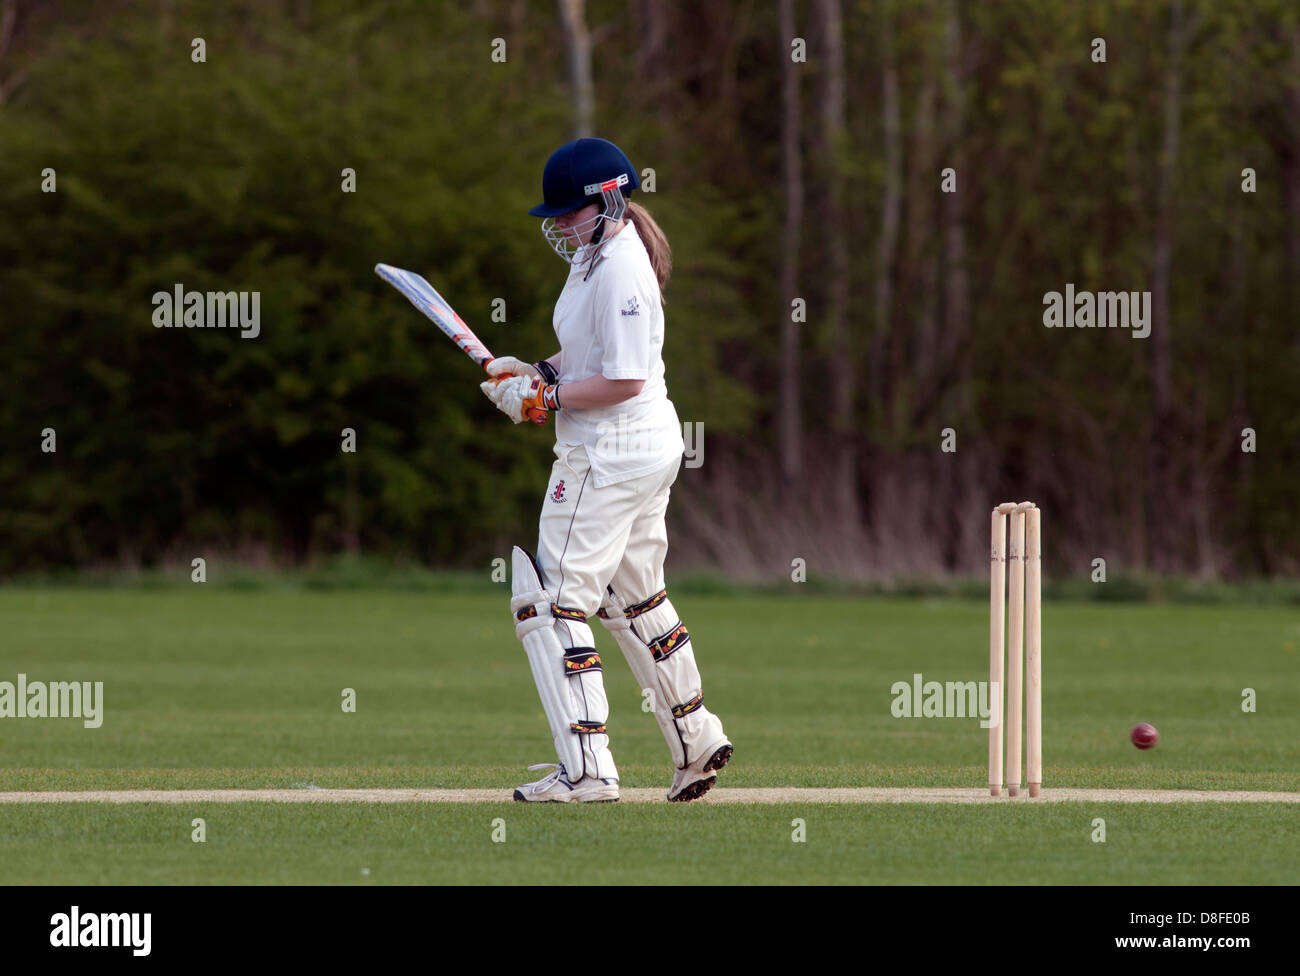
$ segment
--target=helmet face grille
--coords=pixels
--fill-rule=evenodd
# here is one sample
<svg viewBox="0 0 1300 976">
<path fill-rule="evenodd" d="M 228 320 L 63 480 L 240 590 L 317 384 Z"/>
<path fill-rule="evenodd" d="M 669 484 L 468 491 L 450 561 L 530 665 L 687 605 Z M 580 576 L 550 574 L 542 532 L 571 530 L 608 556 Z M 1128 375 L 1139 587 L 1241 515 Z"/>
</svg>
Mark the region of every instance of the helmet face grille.
<svg viewBox="0 0 1300 976">
<path fill-rule="evenodd" d="M 556 218 L 547 218 L 542 222 L 541 229 L 545 238 L 561 259 L 570 264 L 587 265 L 594 267 L 604 246 L 609 240 L 603 231 L 595 243 L 590 242 L 603 221 L 615 227 L 623 219 L 627 208 L 627 201 L 617 184 L 601 193 L 601 210 L 592 217 L 563 229 L 556 227 Z M 586 235 L 589 243 L 585 245 L 577 245 L 576 241 Z"/>
</svg>

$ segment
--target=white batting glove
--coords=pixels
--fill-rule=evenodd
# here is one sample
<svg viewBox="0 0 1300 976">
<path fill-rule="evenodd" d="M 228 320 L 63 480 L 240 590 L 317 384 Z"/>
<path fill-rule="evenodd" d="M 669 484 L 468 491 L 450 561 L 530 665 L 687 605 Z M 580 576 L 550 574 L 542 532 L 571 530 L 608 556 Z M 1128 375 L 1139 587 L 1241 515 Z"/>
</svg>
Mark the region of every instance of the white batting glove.
<svg viewBox="0 0 1300 976">
<path fill-rule="evenodd" d="M 557 385 L 547 384 L 540 378 L 521 376 L 511 376 L 507 378 L 497 378 L 481 383 L 480 387 L 492 402 L 516 424 L 526 419 L 544 420 L 547 412 L 560 409 Z"/>
<path fill-rule="evenodd" d="M 521 423 L 523 414 L 517 408 L 513 416 L 505 400 L 506 392 L 504 388 L 514 377 L 503 376 L 499 379 L 491 380 L 480 383 L 481 390 L 496 407 L 512 419 L 513 423 Z M 522 401 L 520 397 L 519 401 L 520 405 Z"/>
<path fill-rule="evenodd" d="M 535 366 L 511 356 L 502 356 L 490 360 L 484 367 L 490 376 L 496 377 L 504 375 L 525 376 L 532 378 L 544 378 L 540 370 Z"/>
</svg>

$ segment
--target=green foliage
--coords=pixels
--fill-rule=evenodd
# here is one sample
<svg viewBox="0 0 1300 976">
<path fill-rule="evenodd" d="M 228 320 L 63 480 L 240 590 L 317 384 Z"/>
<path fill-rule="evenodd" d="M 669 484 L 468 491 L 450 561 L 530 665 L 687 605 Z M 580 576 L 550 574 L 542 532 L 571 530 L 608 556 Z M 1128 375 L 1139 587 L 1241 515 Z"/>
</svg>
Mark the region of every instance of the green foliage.
<svg viewBox="0 0 1300 976">
<path fill-rule="evenodd" d="M 86 41 L 67 31 L 54 41 L 0 127 L 0 287 L 6 310 L 0 468 L 0 570 L 109 557 L 148 563 L 174 550 L 253 540 L 290 556 L 333 551 L 350 539 L 419 558 L 480 558 L 501 537 L 529 539 L 549 457 L 547 432 L 512 428 L 481 396 L 474 367 L 371 271 L 378 260 L 423 271 L 496 350 L 537 358 L 555 351 L 544 306 L 564 280 L 525 213 L 537 192 L 538 168 L 563 125 L 542 99 L 529 124 L 502 131 L 501 104 L 522 98 L 525 65 L 506 63 L 481 72 L 475 98 L 462 89 L 469 61 L 488 63 L 483 26 L 455 9 L 406 4 L 404 9 L 322 17 L 321 26 L 300 32 L 267 9 L 245 24 L 226 20 L 204 24 L 209 62 L 192 65 L 180 26 L 164 33 L 143 10 L 125 11 Z M 154 329 L 150 296 L 179 282 L 188 290 L 260 292 L 262 333 L 254 340 L 227 330 Z M 48 425 L 58 433 L 58 454 L 41 454 L 38 433 Z M 58 173 L 58 194 L 39 193 L 39 173 L 47 165 Z M 489 322 L 490 302 L 506 299 L 509 323 Z M 358 453 L 340 453 L 341 431 L 356 429 Z M 340 192 L 343 167 L 356 169 L 357 193 Z"/>
<path fill-rule="evenodd" d="M 818 140 L 826 66 L 818 29 L 800 5 L 796 29 L 811 42 L 800 89 L 806 207 L 797 282 L 810 316 L 800 328 L 803 485 L 778 504 L 768 497 L 786 399 L 781 387 L 782 61 L 787 53 L 771 4 L 641 5 L 591 0 L 597 126 L 656 174 L 657 191 L 639 198 L 667 230 L 676 261 L 667 293 L 669 391 L 683 420 L 707 424 L 707 466 L 682 481 L 697 532 L 674 532 L 674 552 L 728 563 L 717 539 L 746 525 L 787 529 L 736 542 L 750 564 L 788 565 L 792 537 L 809 561 L 876 578 L 975 573 L 986 555 L 978 523 L 991 500 L 1030 496 L 1051 513 L 1048 566 L 1083 566 L 1099 554 L 1138 573 L 1159 560 L 1180 573 L 1244 578 L 1300 572 L 1300 509 L 1293 502 L 1300 447 L 1294 324 L 1300 277 L 1294 3 L 1185 0 L 1186 44 L 1177 62 L 1170 51 L 1171 5 L 1118 0 L 1016 4 L 844 3 L 845 138 L 827 160 Z M 440 565 L 481 566 L 507 542 L 531 540 L 551 443 L 547 431 L 510 427 L 478 393 L 475 369 L 370 270 L 380 260 L 426 273 L 495 352 L 533 358 L 555 351 L 549 316 L 564 277 L 527 216 L 547 153 L 571 135 L 571 98 L 553 4 L 317 3 L 46 4 L 22 20 L 0 81 L 0 295 L 0 575 L 63 565 L 178 563 L 210 548 L 280 564 L 357 551 Z M 1180 94 L 1178 155 L 1171 173 L 1170 386 L 1171 501 L 1152 511 L 1153 344 L 1113 332 L 1044 330 L 1040 322 L 1045 291 L 1151 288 L 1169 79 L 1176 68 Z M 259 292 L 262 336 L 152 328 L 150 296 L 181 282 L 187 289 Z M 848 369 L 858 378 L 851 419 L 859 516 L 827 505 L 819 493 L 846 438 L 828 427 L 829 375 Z M 827 326 L 825 175 L 833 164 L 843 176 L 849 284 L 842 349 Z M 882 67 L 897 71 L 901 158 L 898 247 L 882 267 L 879 243 L 885 183 Z M 965 254 L 954 263 L 938 171 L 957 166 Z M 949 322 L 949 274 L 964 273 L 967 310 Z M 937 431 L 960 431 L 958 455 L 938 457 Z M 1157 551 L 1149 523 L 1167 520 L 1172 539 Z M 39 452 L 44 427 L 58 431 L 58 454 Z M 1238 449 L 1245 426 L 1259 432 L 1256 455 Z M 357 430 L 358 453 L 339 452 L 342 429 Z M 206 39 L 207 63 L 189 60 L 193 35 Z M 1107 39 L 1107 63 L 1090 61 L 1092 38 Z M 1258 193 L 1240 192 L 1244 167 L 1257 170 Z M 39 192 L 46 166 L 58 173 L 58 193 Z M 507 301 L 508 323 L 487 318 L 495 298 Z M 357 193 L 341 193 L 342 169 L 356 170 Z M 508 41 L 506 63 L 489 59 L 496 37 Z M 882 321 L 875 310 L 880 285 L 891 295 Z M 959 11 L 953 57 L 947 10 Z"/>
</svg>

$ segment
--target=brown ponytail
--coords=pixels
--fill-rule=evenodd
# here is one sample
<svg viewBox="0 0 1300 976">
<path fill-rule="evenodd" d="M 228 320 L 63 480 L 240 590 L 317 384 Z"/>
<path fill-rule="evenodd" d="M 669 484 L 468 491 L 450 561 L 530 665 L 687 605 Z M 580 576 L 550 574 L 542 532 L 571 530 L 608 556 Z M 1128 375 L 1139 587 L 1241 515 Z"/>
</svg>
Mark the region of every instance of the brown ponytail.
<svg viewBox="0 0 1300 976">
<path fill-rule="evenodd" d="M 635 202 L 627 201 L 627 213 L 647 251 L 661 290 L 661 301 L 663 289 L 670 276 L 672 259 L 670 246 L 662 230 L 647 210 Z"/>
</svg>

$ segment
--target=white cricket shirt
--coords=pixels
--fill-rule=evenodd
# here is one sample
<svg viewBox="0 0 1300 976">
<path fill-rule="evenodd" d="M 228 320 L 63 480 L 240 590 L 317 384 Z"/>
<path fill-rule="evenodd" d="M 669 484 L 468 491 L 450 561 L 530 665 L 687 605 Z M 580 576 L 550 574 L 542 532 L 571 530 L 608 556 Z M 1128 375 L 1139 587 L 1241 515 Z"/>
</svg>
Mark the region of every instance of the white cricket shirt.
<svg viewBox="0 0 1300 976">
<path fill-rule="evenodd" d="M 558 383 L 572 383 L 600 373 L 610 379 L 644 379 L 643 389 L 636 397 L 607 408 L 578 410 L 563 406 L 556 413 L 556 456 L 563 459 L 566 446 L 581 444 L 586 447 L 596 488 L 649 474 L 680 458 L 684 450 L 682 430 L 675 408 L 667 396 L 662 350 L 665 330 L 658 282 L 645 247 L 629 218 L 622 229 L 604 244 L 602 257 L 588 278 L 579 252 L 555 308 L 553 326 L 561 348 Z"/>
</svg>

